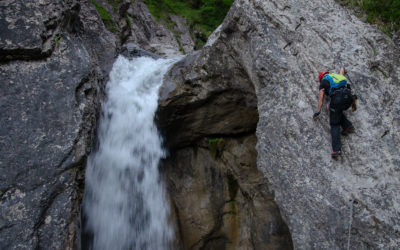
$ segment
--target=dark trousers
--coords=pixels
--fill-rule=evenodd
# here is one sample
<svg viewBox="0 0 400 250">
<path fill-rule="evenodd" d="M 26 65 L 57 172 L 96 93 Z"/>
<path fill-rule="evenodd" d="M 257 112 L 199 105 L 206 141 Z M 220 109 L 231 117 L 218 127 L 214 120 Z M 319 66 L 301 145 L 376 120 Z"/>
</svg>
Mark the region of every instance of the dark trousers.
<svg viewBox="0 0 400 250">
<path fill-rule="evenodd" d="M 340 139 L 341 134 L 340 127 L 342 127 L 342 129 L 345 129 L 352 126 L 352 124 L 346 117 L 341 109 L 333 107 L 333 105 L 330 105 L 330 124 L 331 128 L 332 146 L 333 152 L 341 150 L 341 137 Z"/>
</svg>

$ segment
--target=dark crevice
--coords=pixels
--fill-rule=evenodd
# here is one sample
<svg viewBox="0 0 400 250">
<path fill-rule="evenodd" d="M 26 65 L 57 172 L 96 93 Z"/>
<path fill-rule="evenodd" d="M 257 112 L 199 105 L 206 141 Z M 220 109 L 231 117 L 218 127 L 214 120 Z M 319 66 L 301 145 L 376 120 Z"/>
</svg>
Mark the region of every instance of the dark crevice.
<svg viewBox="0 0 400 250">
<path fill-rule="evenodd" d="M 22 60 L 25 61 L 38 61 L 43 60 L 47 58 L 52 55 L 52 49 L 51 51 L 43 52 L 42 48 L 27 49 L 25 48 L 17 48 L 19 49 L 8 50 L 4 49 L 0 49 L 0 63 L 6 63 L 10 61 Z"/>
</svg>

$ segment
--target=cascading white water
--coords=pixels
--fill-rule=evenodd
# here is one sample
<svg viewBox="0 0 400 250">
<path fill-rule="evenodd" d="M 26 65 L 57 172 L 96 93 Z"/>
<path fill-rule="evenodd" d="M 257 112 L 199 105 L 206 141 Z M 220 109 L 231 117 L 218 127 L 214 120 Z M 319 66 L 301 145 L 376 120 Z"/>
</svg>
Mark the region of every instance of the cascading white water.
<svg viewBox="0 0 400 250">
<path fill-rule="evenodd" d="M 156 60 L 144 57 L 130 60 L 120 56 L 114 64 L 107 87 L 107 100 L 103 105 L 101 121 L 99 125 L 98 138 L 99 145 L 97 150 L 90 155 L 86 172 L 84 203 L 84 212 L 87 219 L 85 230 L 92 234 L 91 249 L 101 250 L 144 249 L 168 249 L 173 236 L 173 230 L 168 223 L 169 206 L 165 196 L 164 186 L 160 180 L 158 170 L 158 163 L 164 152 L 161 146 L 161 139 L 154 122 L 154 115 L 157 107 L 158 89 L 162 82 L 163 76 L 174 60 L 168 59 L 162 59 Z"/>
</svg>

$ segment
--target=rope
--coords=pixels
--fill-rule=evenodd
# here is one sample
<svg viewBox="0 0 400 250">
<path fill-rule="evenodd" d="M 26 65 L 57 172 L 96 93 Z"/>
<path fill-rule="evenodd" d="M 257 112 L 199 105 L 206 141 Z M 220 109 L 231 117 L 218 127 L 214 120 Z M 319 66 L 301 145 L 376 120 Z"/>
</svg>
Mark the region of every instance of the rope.
<svg viewBox="0 0 400 250">
<path fill-rule="evenodd" d="M 351 200 L 350 203 L 350 215 L 349 226 L 348 235 L 347 250 L 350 250 L 350 245 L 351 233 L 353 212 L 353 208 L 354 200 Z"/>
</svg>

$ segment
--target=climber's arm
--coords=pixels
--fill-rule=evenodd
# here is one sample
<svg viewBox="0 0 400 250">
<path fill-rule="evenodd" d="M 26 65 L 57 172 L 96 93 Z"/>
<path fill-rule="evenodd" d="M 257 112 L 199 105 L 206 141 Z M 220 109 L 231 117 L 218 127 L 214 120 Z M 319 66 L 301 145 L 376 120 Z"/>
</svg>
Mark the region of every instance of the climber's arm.
<svg viewBox="0 0 400 250">
<path fill-rule="evenodd" d="M 318 111 L 315 113 L 314 113 L 313 117 L 314 119 L 318 117 L 321 111 L 323 103 L 324 95 L 324 89 L 320 89 L 318 103 Z"/>
<path fill-rule="evenodd" d="M 318 106 L 318 112 L 321 112 L 322 107 L 324 98 L 324 89 L 320 89 L 319 93 Z"/>
</svg>

